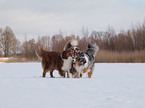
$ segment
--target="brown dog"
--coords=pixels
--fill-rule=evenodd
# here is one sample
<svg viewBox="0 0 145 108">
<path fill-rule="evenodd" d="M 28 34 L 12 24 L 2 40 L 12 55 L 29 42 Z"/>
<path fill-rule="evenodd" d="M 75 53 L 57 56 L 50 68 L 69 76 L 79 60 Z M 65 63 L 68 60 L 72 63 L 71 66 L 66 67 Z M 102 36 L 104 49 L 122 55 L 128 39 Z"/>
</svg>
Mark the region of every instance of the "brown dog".
<svg viewBox="0 0 145 108">
<path fill-rule="evenodd" d="M 41 76 L 45 77 L 47 72 L 50 71 L 50 76 L 53 77 L 54 77 L 53 75 L 53 71 L 56 70 L 58 70 L 59 74 L 64 77 L 65 77 L 65 72 L 63 71 L 67 71 L 67 66 L 63 66 L 66 65 L 72 65 L 70 64 L 65 64 L 65 61 L 63 61 L 68 59 L 70 55 L 70 51 L 68 50 L 61 52 L 63 53 L 57 52 L 52 52 L 52 51 L 50 52 L 43 50 L 42 47 L 39 46 L 37 49 L 36 54 L 39 58 L 41 58 L 42 61 L 41 62 L 43 70 L 43 75 Z M 71 58 L 70 61 L 72 61 Z"/>
</svg>

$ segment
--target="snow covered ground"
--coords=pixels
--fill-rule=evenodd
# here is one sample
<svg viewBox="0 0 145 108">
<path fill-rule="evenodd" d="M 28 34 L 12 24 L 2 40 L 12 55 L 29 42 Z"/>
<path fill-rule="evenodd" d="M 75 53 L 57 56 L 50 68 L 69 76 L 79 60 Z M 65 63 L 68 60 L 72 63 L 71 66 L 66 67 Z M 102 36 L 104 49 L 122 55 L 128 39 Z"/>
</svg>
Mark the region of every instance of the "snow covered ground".
<svg viewBox="0 0 145 108">
<path fill-rule="evenodd" d="M 48 73 L 46 78 L 41 77 L 42 72 L 41 63 L 0 63 L 0 108 L 145 108 L 145 63 L 136 63 L 132 64 L 118 63 L 117 64 L 113 63 L 96 63 L 93 75 L 91 79 L 85 77 L 80 79 L 76 79 L 60 78 L 56 71 L 54 72 L 55 78 L 50 78 Z"/>
</svg>

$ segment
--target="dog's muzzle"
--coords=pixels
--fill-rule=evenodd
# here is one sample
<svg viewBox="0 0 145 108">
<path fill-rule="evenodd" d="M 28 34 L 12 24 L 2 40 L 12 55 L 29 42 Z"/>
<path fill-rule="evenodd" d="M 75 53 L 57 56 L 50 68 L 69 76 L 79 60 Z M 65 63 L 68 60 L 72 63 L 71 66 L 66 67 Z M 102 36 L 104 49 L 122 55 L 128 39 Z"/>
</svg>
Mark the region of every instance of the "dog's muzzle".
<svg viewBox="0 0 145 108">
<path fill-rule="evenodd" d="M 80 53 L 80 48 L 76 47 L 71 47 L 70 50 L 70 54 L 73 59 L 75 59 Z"/>
</svg>

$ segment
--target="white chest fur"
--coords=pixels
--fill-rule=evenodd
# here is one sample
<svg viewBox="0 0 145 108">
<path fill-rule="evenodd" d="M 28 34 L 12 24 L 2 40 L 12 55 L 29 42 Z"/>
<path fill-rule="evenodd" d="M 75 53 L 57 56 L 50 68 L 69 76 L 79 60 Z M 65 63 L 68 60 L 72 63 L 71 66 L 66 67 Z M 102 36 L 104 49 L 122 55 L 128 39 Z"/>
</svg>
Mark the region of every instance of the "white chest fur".
<svg viewBox="0 0 145 108">
<path fill-rule="evenodd" d="M 63 63 L 62 70 L 65 71 L 69 71 L 67 70 L 71 69 L 72 59 L 72 57 L 68 57 L 68 59 L 63 59 Z"/>
</svg>

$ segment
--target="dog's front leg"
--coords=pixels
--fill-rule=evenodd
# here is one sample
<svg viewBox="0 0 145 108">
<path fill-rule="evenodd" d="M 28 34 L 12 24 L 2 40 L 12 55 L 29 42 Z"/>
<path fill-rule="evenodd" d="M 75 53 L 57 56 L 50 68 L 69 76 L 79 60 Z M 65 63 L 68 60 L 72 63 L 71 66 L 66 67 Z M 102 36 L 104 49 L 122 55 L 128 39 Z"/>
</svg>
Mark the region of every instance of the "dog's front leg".
<svg viewBox="0 0 145 108">
<path fill-rule="evenodd" d="M 68 72 L 68 78 L 72 78 L 73 77 L 71 71 L 71 69 L 69 69 Z"/>
<path fill-rule="evenodd" d="M 67 78 L 69 78 L 69 71 L 67 71 Z"/>
<path fill-rule="evenodd" d="M 69 78 L 73 78 L 73 77 L 72 73 L 69 73 Z"/>
<path fill-rule="evenodd" d="M 82 78 L 82 74 L 83 73 L 79 74 L 79 78 Z"/>
<path fill-rule="evenodd" d="M 91 78 L 92 74 L 92 71 L 88 72 L 88 78 Z"/>
<path fill-rule="evenodd" d="M 89 73 L 91 71 L 91 69 L 86 68 L 82 71 L 81 76 L 82 77 L 85 73 Z M 90 76 L 90 75 L 89 76 Z M 90 77 L 89 77 L 90 78 Z"/>
</svg>

